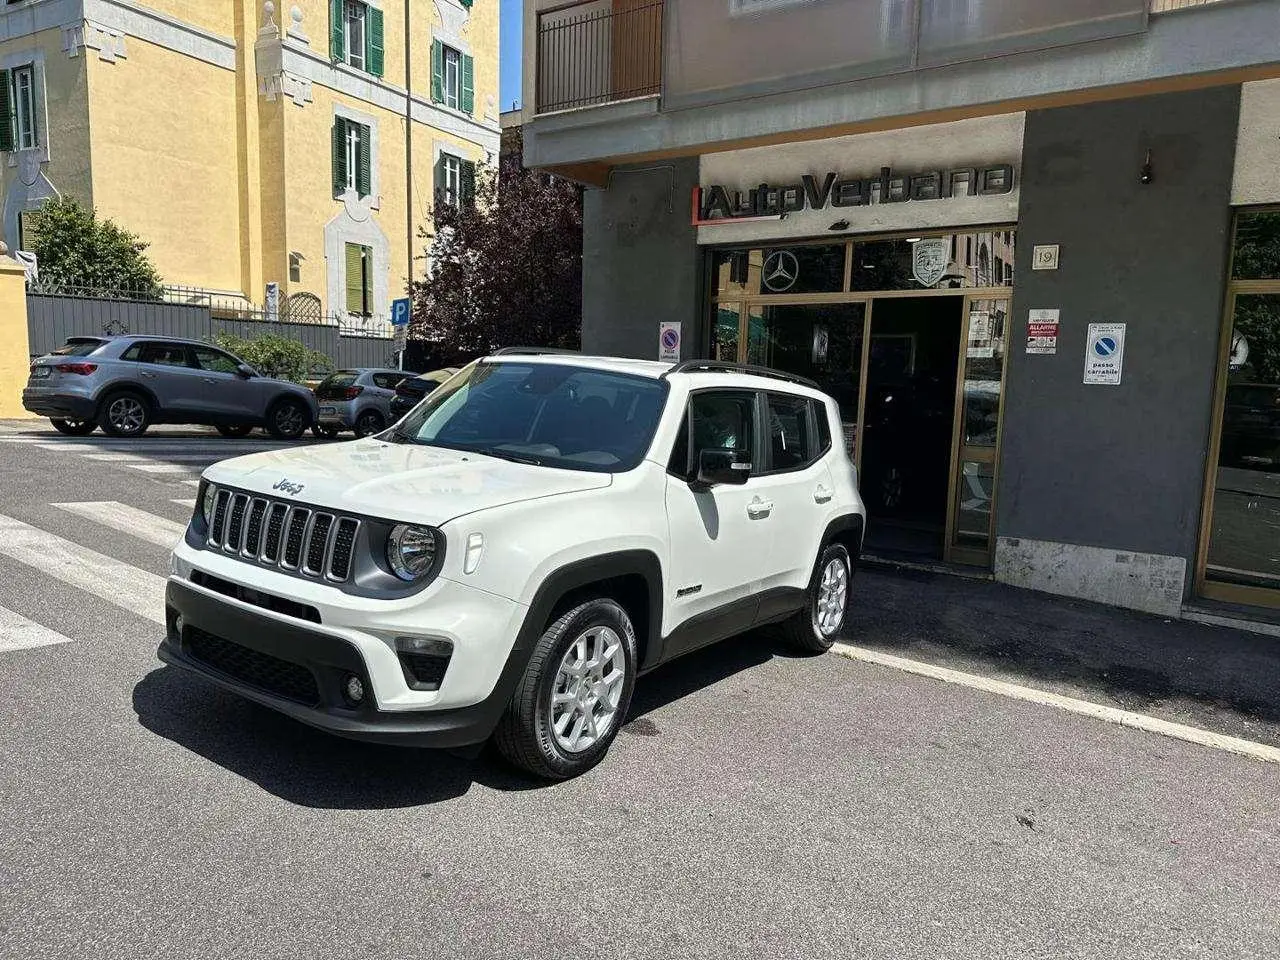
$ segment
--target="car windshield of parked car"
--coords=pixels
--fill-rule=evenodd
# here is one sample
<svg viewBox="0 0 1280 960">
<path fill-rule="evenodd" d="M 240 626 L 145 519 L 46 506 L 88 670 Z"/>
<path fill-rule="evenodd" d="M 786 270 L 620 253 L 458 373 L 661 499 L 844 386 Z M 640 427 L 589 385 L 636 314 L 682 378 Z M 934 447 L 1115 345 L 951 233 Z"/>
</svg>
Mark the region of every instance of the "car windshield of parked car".
<svg viewBox="0 0 1280 960">
<path fill-rule="evenodd" d="M 479 362 L 443 384 L 395 429 L 396 440 L 477 453 L 544 466 L 615 473 L 633 469 L 644 458 L 653 437 L 667 394 L 667 383 L 656 379 L 559 364 L 508 362 Z"/>
<path fill-rule="evenodd" d="M 107 341 L 100 339 L 78 338 L 69 340 L 65 345 L 52 351 L 52 355 L 80 357 L 91 355 L 104 345 Z"/>
</svg>

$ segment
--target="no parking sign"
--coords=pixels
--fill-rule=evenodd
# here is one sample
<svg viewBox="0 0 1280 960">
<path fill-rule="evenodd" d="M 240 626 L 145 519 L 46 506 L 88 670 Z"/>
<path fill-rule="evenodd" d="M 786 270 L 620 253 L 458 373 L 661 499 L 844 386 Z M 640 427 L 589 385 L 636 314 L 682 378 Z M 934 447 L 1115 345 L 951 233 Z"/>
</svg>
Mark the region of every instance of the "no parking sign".
<svg viewBox="0 0 1280 960">
<path fill-rule="evenodd" d="M 1096 384 L 1117 385 L 1121 383 L 1125 341 L 1125 323 L 1096 323 L 1089 324 L 1085 362 L 1084 377 L 1084 384 Z"/>
<path fill-rule="evenodd" d="M 659 347 L 659 360 L 669 362 L 678 362 L 680 358 L 681 328 L 681 322 L 662 322 L 660 326 Z"/>
</svg>

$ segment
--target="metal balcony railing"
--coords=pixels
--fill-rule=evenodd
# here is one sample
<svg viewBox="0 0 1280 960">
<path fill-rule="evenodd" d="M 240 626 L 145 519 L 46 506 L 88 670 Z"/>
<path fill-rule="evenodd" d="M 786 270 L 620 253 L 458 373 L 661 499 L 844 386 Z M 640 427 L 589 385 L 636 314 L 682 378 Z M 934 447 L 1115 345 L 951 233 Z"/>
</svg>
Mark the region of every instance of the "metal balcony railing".
<svg viewBox="0 0 1280 960">
<path fill-rule="evenodd" d="M 1227 0 L 1150 0 L 1150 13 L 1154 15 L 1225 2 Z"/>
<path fill-rule="evenodd" d="M 537 80 L 536 101 L 539 114 L 661 94 L 664 0 L 587 0 L 539 12 L 538 21 Z"/>
</svg>

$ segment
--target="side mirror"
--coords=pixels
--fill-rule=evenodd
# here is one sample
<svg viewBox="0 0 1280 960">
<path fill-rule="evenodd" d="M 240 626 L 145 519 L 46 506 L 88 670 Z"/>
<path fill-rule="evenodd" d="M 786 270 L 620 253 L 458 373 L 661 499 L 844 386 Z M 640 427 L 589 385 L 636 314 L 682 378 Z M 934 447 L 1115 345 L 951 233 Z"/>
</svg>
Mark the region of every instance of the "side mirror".
<svg viewBox="0 0 1280 960">
<path fill-rule="evenodd" d="M 751 476 L 752 466 L 749 454 L 731 449 L 714 448 L 700 450 L 698 458 L 696 484 L 706 487 L 718 484 L 735 485 L 745 484 Z"/>
<path fill-rule="evenodd" d="M 255 371 L 246 364 L 242 363 L 237 366 L 236 371 L 237 375 L 244 379 L 249 379 L 255 377 L 256 375 Z"/>
</svg>

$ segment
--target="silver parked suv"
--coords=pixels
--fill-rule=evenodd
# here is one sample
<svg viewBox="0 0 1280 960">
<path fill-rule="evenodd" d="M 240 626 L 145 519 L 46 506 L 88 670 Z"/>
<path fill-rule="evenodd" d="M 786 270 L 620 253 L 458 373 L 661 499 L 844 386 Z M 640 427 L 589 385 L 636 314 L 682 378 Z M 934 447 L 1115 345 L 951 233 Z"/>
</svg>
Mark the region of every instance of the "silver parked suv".
<svg viewBox="0 0 1280 960">
<path fill-rule="evenodd" d="M 161 337 L 72 337 L 63 348 L 33 361 L 22 404 L 29 412 L 48 417 L 58 431 L 73 435 L 89 434 L 99 425 L 112 436 L 139 436 L 153 423 L 202 424 L 215 426 L 224 436 L 241 436 L 260 425 L 278 439 L 298 439 L 316 420 L 316 403 L 310 391 L 296 383 L 264 377 L 234 356 L 206 343 Z"/>
<path fill-rule="evenodd" d="M 401 381 L 414 375 L 409 372 L 377 368 L 356 368 L 336 371 L 318 385 L 315 392 L 319 408 L 318 433 L 331 438 L 341 431 L 352 430 L 358 439 L 381 431 L 396 419 L 391 413 L 390 404 L 396 393 L 396 388 Z"/>
</svg>

